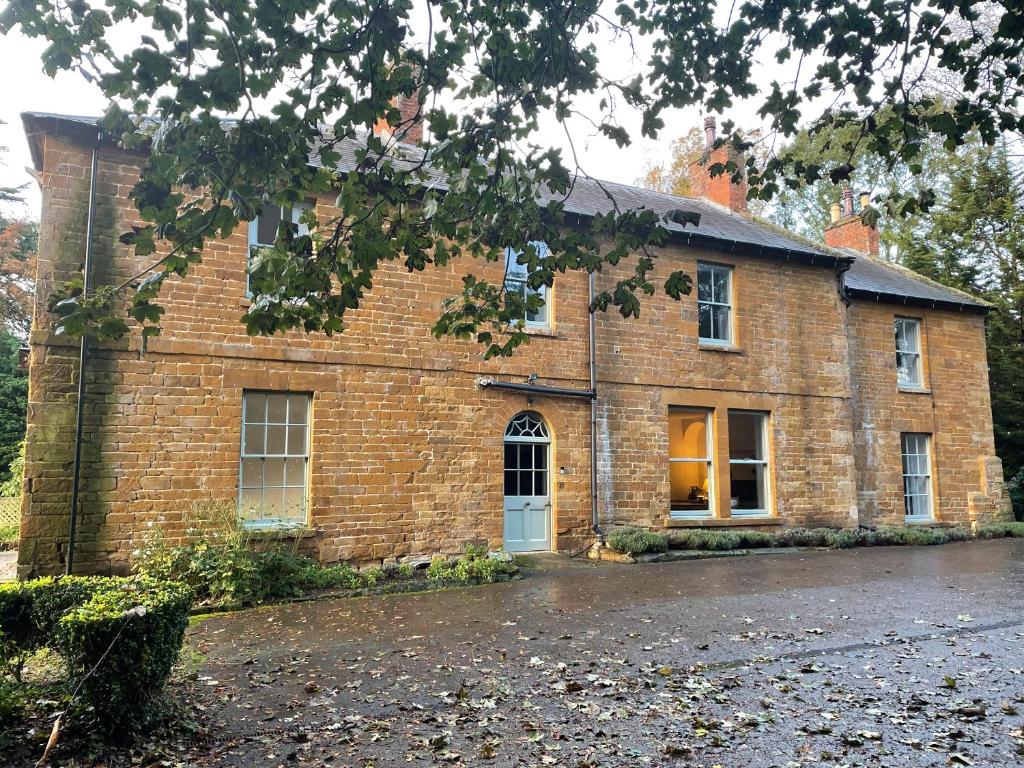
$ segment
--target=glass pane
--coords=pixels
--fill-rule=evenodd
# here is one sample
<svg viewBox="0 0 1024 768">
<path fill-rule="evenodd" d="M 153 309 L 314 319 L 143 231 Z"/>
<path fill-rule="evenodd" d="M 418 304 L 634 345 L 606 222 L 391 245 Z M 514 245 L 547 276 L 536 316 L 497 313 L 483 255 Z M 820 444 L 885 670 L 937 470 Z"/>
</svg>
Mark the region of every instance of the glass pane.
<svg viewBox="0 0 1024 768">
<path fill-rule="evenodd" d="M 740 411 L 729 411 L 728 416 L 730 460 L 764 460 L 764 450 L 763 427 L 765 418 L 763 414 Z"/>
<path fill-rule="evenodd" d="M 253 518 L 259 516 L 259 511 L 262 505 L 262 489 L 243 489 L 240 495 L 240 515 L 245 518 Z"/>
<path fill-rule="evenodd" d="M 706 265 L 698 265 L 698 301 L 711 301 L 713 296 L 712 291 L 712 271 L 710 267 Z"/>
<path fill-rule="evenodd" d="M 286 442 L 286 427 L 282 425 L 267 425 L 267 434 L 266 455 L 281 455 L 285 454 Z"/>
<path fill-rule="evenodd" d="M 281 220 L 281 212 L 280 207 L 270 204 L 265 204 L 258 215 L 256 228 L 257 240 L 257 244 L 264 245 L 271 245 L 275 242 L 278 230 Z"/>
<path fill-rule="evenodd" d="M 510 277 L 515 276 L 521 279 L 526 277 L 528 273 L 527 265 L 518 263 L 518 259 L 519 253 L 510 248 L 505 248 L 506 264 L 506 275 Z"/>
<path fill-rule="evenodd" d="M 720 267 L 712 270 L 712 289 L 713 301 L 723 304 L 730 304 L 729 289 L 729 285 L 730 269 Z"/>
<path fill-rule="evenodd" d="M 534 487 L 533 491 L 534 495 L 540 497 L 547 496 L 548 492 L 547 481 L 547 472 L 539 470 L 534 472 Z"/>
<path fill-rule="evenodd" d="M 533 461 L 533 446 L 529 444 L 521 444 L 517 447 L 519 448 L 519 468 L 524 470 L 526 469 L 530 469 L 534 466 Z"/>
<path fill-rule="evenodd" d="M 283 494 L 283 511 L 282 516 L 290 518 L 304 518 L 305 508 L 305 487 L 292 487 L 284 489 Z"/>
<path fill-rule="evenodd" d="M 302 425 L 288 427 L 288 447 L 287 454 L 294 456 L 305 456 L 307 452 L 306 427 Z"/>
<path fill-rule="evenodd" d="M 242 459 L 241 470 L 241 486 L 244 488 L 261 488 L 263 484 L 263 459 L 256 458 Z"/>
<path fill-rule="evenodd" d="M 266 487 L 277 486 L 284 486 L 284 459 L 278 458 L 269 458 L 264 460 L 264 472 L 265 476 L 264 481 Z"/>
<path fill-rule="evenodd" d="M 711 308 L 711 338 L 721 341 L 727 341 L 731 338 L 730 319 L 730 308 L 722 306 L 715 306 Z"/>
<path fill-rule="evenodd" d="M 533 466 L 537 469 L 547 469 L 547 446 L 542 444 L 533 446 L 534 452 L 534 462 Z"/>
<path fill-rule="evenodd" d="M 706 462 L 673 462 L 669 464 L 671 510 L 692 513 L 709 512 L 709 486 L 708 470 L 709 466 Z"/>
<path fill-rule="evenodd" d="M 527 311 L 526 316 L 526 320 L 530 322 L 543 324 L 547 322 L 548 309 L 546 304 L 535 311 Z M 534 290 L 526 287 L 526 296 L 537 295 L 543 300 L 546 298 L 546 289 Z"/>
<path fill-rule="evenodd" d="M 898 381 L 900 384 L 913 386 L 920 383 L 918 360 L 918 355 L 910 353 L 897 352 L 897 361 Z"/>
<path fill-rule="evenodd" d="M 287 395 L 281 394 L 269 394 L 267 397 L 267 423 L 283 424 L 287 422 L 287 407 L 288 399 Z"/>
<path fill-rule="evenodd" d="M 243 453 L 250 455 L 263 455 L 265 447 L 264 442 L 265 429 L 262 425 L 252 424 L 248 424 L 243 427 L 244 438 L 243 447 Z"/>
<path fill-rule="evenodd" d="M 705 304 L 698 304 L 698 311 L 699 339 L 713 339 L 712 314 L 712 306 Z"/>
<path fill-rule="evenodd" d="M 301 458 L 290 458 L 285 460 L 285 484 L 289 486 L 304 486 L 306 479 L 306 461 Z"/>
<path fill-rule="evenodd" d="M 916 352 L 920 352 L 919 341 L 919 325 L 916 320 L 899 319 L 895 321 L 895 331 L 896 349 L 900 351 Z"/>
<path fill-rule="evenodd" d="M 518 447 L 514 444 L 506 444 L 504 446 L 504 467 L 507 469 L 518 469 Z"/>
<path fill-rule="evenodd" d="M 707 427 L 709 412 L 701 410 L 670 410 L 669 415 L 669 458 L 708 459 L 708 446 Z"/>
<path fill-rule="evenodd" d="M 307 424 L 308 396 L 302 395 L 291 395 L 288 397 L 289 423 L 294 424 Z"/>
<path fill-rule="evenodd" d="M 266 488 L 264 491 L 262 504 L 258 511 L 259 518 L 277 518 L 283 516 L 284 503 L 283 488 Z"/>
<path fill-rule="evenodd" d="M 266 395 L 261 393 L 245 393 L 244 398 L 245 423 L 262 423 L 265 421 L 266 409 Z"/>
<path fill-rule="evenodd" d="M 533 496 L 533 470 L 520 470 L 518 474 L 519 476 L 519 494 L 522 496 Z"/>
<path fill-rule="evenodd" d="M 766 468 L 764 464 L 730 464 L 730 491 L 731 507 L 734 513 L 738 512 L 758 510 L 766 510 L 765 503 L 766 496 L 764 491 Z"/>
<path fill-rule="evenodd" d="M 516 470 L 505 470 L 504 475 L 504 495 L 509 496 L 518 496 L 518 484 L 517 480 L 518 474 Z"/>
</svg>

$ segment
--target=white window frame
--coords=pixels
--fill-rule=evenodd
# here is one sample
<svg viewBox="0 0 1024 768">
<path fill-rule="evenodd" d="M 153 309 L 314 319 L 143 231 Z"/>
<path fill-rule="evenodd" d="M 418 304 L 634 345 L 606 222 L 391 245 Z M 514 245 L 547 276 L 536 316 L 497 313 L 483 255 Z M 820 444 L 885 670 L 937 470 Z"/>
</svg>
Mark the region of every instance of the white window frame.
<svg viewBox="0 0 1024 768">
<path fill-rule="evenodd" d="M 529 313 L 524 313 L 522 320 L 526 328 L 548 330 L 551 326 L 551 311 L 548 286 L 542 284 L 536 291 L 528 286 L 528 278 L 531 273 L 525 264 L 518 264 L 517 259 L 521 252 L 514 251 L 511 247 L 506 247 L 505 252 L 505 271 L 504 286 L 506 291 L 516 291 L 525 299 L 532 293 L 538 295 L 544 303 L 541 310 L 534 319 L 529 319 Z M 543 258 L 547 255 L 548 249 L 546 243 L 539 241 L 531 241 L 531 245 L 536 249 L 539 257 Z"/>
<path fill-rule="evenodd" d="M 734 270 L 733 266 L 706 262 L 697 262 L 697 269 L 697 320 L 699 343 L 706 345 L 732 346 L 734 342 L 733 274 Z M 702 306 L 709 306 L 715 308 L 724 308 L 726 312 L 726 338 L 707 337 L 700 335 L 700 315 Z M 727 296 L 724 301 L 714 293 L 714 274 L 726 273 Z M 712 278 L 709 286 L 710 300 L 700 300 L 700 285 L 702 272 L 709 274 Z"/>
<path fill-rule="evenodd" d="M 733 459 L 731 451 L 732 442 L 730 433 L 730 453 L 729 457 L 730 485 L 732 481 L 732 467 L 740 465 L 747 466 L 761 466 L 763 478 L 763 506 L 756 509 L 736 509 L 730 504 L 730 517 L 766 517 L 771 515 L 773 500 L 771 476 L 769 431 L 771 427 L 771 412 L 741 409 L 729 409 L 726 415 L 726 429 L 729 429 L 728 416 L 734 413 L 752 415 L 760 418 L 760 449 L 761 459 Z"/>
<path fill-rule="evenodd" d="M 669 411 L 669 415 L 680 412 L 701 413 L 705 416 L 705 458 L 682 458 L 672 457 L 670 448 L 669 460 L 670 470 L 673 463 L 685 463 L 706 464 L 708 506 L 707 510 L 671 510 L 671 491 L 670 495 L 670 519 L 704 519 L 716 517 L 715 464 L 715 451 L 713 429 L 714 410 L 709 408 L 689 407 L 672 407 Z"/>
<path fill-rule="evenodd" d="M 932 435 L 928 433 L 911 433 L 900 434 L 905 522 L 927 522 L 935 520 L 933 490 L 933 472 Z M 925 499 L 926 513 L 910 514 L 911 497 Z M 910 480 L 923 480 L 925 493 L 909 493 Z M 916 467 L 909 466 L 911 458 L 915 459 Z M 923 458 L 924 472 L 919 471 Z M 915 441 L 913 446 L 907 446 L 910 440 Z M 912 447 L 915 451 L 913 454 L 907 451 Z M 923 453 L 919 451 L 923 445 Z"/>
<path fill-rule="evenodd" d="M 897 383 L 899 387 L 911 389 L 921 389 L 924 385 L 923 350 L 922 335 L 922 324 L 920 318 L 896 317 L 894 321 L 894 342 L 896 354 Z M 913 339 L 916 344 L 900 346 L 900 339 L 897 329 L 902 325 L 906 328 L 913 328 Z M 900 364 L 903 357 L 910 357 L 914 362 L 914 370 L 916 374 L 916 378 L 912 380 L 904 378 L 905 367 Z M 905 329 L 902 334 L 904 340 L 909 338 Z"/>
<path fill-rule="evenodd" d="M 240 456 L 238 475 L 238 512 L 241 525 L 246 528 L 283 528 L 304 526 L 308 523 L 309 475 L 312 422 L 312 397 L 309 393 L 286 391 L 244 390 L 242 400 L 242 414 Z M 288 488 L 302 488 L 302 510 L 300 515 L 284 517 L 246 517 L 245 498 L 248 491 L 256 490 L 256 485 L 245 485 L 244 465 L 247 460 L 254 460 L 280 459 L 285 460 L 302 458 L 303 462 L 301 485 L 288 482 L 287 465 L 282 470 L 282 485 L 266 485 L 267 473 L 265 467 L 261 474 L 260 497 L 265 497 L 268 488 L 280 490 Z M 268 405 L 260 421 L 249 422 L 249 395 L 254 396 L 282 395 L 287 396 L 285 422 L 269 422 Z M 289 428 L 301 424 L 297 421 L 292 423 L 291 406 L 294 397 L 304 398 L 305 402 L 305 440 L 300 453 L 291 451 Z M 285 426 L 285 453 L 272 453 L 267 452 L 267 425 Z M 263 452 L 246 452 L 246 430 L 254 426 L 263 426 Z"/>
<path fill-rule="evenodd" d="M 264 206 L 262 206 L 259 213 L 248 223 L 248 241 L 246 271 L 246 297 L 252 298 L 250 279 L 251 275 L 251 267 L 254 257 L 254 252 L 260 248 L 273 247 L 274 242 L 266 243 L 259 242 L 259 220 Z M 292 206 L 280 206 L 281 222 L 287 221 L 296 225 L 298 236 L 307 235 L 309 231 L 307 225 L 300 220 L 304 212 L 315 209 L 315 201 L 306 200 Z"/>
</svg>

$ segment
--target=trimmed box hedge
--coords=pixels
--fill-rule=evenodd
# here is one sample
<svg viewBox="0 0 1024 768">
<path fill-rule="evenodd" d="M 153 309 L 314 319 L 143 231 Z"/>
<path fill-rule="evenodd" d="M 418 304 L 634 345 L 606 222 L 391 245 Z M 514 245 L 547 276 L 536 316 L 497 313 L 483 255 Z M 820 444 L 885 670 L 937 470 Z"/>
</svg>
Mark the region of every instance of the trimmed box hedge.
<svg viewBox="0 0 1024 768">
<path fill-rule="evenodd" d="M 81 702 L 92 716 L 96 728 L 115 738 L 127 737 L 149 723 L 154 713 L 154 702 L 165 685 L 182 645 L 193 598 L 192 591 L 186 585 L 147 578 L 61 577 L 0 585 L 0 642 L 5 660 L 20 660 L 45 646 L 57 652 L 65 662 L 71 686 L 79 698 L 71 702 L 72 707 Z"/>
</svg>

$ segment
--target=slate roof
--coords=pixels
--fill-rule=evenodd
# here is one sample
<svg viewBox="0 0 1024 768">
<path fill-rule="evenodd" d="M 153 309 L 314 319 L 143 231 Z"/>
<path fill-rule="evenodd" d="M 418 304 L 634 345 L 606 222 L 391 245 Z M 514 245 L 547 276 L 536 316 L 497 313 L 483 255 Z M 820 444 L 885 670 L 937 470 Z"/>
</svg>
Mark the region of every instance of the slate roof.
<svg viewBox="0 0 1024 768">
<path fill-rule="evenodd" d="M 665 220 L 662 224 L 682 241 L 749 255 L 789 259 L 826 266 L 849 266 L 844 278 L 847 291 L 851 296 L 889 302 L 987 312 L 988 304 L 970 295 L 941 285 L 899 266 L 846 249 L 829 249 L 763 221 L 731 212 L 726 208 L 699 198 L 680 197 L 618 183 L 579 178 L 565 203 L 565 211 L 584 217 L 606 213 L 611 209 L 610 193 L 621 210 L 646 208 L 662 215 L 674 210 L 698 213 L 701 220 L 696 227 Z M 56 124 L 90 130 L 97 126 L 99 118 L 40 112 L 26 112 L 21 116 L 29 134 L 32 127 Z M 357 139 L 348 139 L 336 147 L 341 157 L 337 169 L 344 172 L 357 167 L 356 153 L 361 145 Z M 409 163 L 418 162 L 421 156 L 416 148 L 401 147 Z M 432 183 L 439 189 L 446 188 L 446 179 L 439 173 L 432 173 Z M 318 153 L 314 150 L 309 158 L 312 164 L 319 165 Z M 33 158 L 38 167 L 42 161 L 33 145 Z"/>
</svg>

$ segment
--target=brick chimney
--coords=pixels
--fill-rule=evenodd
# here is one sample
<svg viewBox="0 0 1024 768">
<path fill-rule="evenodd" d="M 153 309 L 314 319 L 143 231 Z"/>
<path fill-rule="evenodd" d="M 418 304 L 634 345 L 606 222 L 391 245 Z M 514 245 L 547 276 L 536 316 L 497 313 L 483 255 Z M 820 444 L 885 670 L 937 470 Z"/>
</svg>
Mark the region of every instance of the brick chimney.
<svg viewBox="0 0 1024 768">
<path fill-rule="evenodd" d="M 701 159 L 691 164 L 690 175 L 692 194 L 726 207 L 735 212 L 743 213 L 747 212 L 747 196 L 748 188 L 745 178 L 739 183 L 732 183 L 731 172 L 727 171 L 714 177 L 710 176 L 710 167 L 718 163 L 725 164 L 731 160 L 741 167 L 746 160 L 729 143 L 716 147 L 716 122 L 714 117 L 710 116 L 704 120 L 705 146 Z"/>
<path fill-rule="evenodd" d="M 877 228 L 867 225 L 862 219 L 862 212 L 870 203 L 870 198 L 867 192 L 862 192 L 856 205 L 853 189 L 845 186 L 841 193 L 840 203 L 831 205 L 831 222 L 825 230 L 825 244 L 830 247 L 850 249 L 867 255 L 878 256 L 880 252 L 880 242 Z"/>
<path fill-rule="evenodd" d="M 392 98 L 391 104 L 400 111 L 399 126 L 393 126 L 389 124 L 385 116 L 381 116 L 374 125 L 374 135 L 389 137 L 396 134 L 400 143 L 415 145 L 419 144 L 423 138 L 423 128 L 424 122 L 417 93 L 407 95 L 400 94 Z"/>
</svg>

